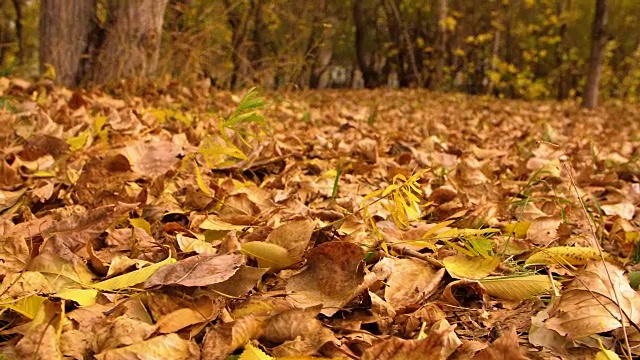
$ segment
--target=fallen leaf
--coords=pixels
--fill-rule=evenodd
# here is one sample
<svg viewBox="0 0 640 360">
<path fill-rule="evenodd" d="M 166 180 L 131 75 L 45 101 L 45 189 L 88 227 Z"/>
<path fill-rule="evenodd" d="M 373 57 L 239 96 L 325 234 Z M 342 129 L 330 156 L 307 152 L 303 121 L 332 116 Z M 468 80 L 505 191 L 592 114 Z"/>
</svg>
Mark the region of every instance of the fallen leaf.
<svg viewBox="0 0 640 360">
<path fill-rule="evenodd" d="M 288 310 L 274 316 L 267 321 L 263 337 L 266 341 L 279 345 L 273 348 L 273 353 L 277 358 L 290 356 L 291 357 L 305 356 L 315 354 L 325 343 L 330 342 L 337 341 L 332 331 L 326 327 L 316 317 L 323 306 L 316 306 L 304 309 L 294 309 Z"/>
<path fill-rule="evenodd" d="M 177 334 L 169 334 L 157 336 L 145 341 L 140 342 L 120 348 L 107 350 L 93 356 L 98 360 L 127 360 L 143 358 L 144 359 L 159 359 L 188 360 L 200 357 L 198 346 L 193 341 L 180 338 Z"/>
<path fill-rule="evenodd" d="M 548 275 L 525 275 L 523 276 L 501 277 L 489 277 L 479 280 L 489 296 L 490 295 L 502 299 L 516 301 L 522 301 L 541 294 L 546 293 L 553 289 L 552 281 Z M 560 286 L 556 284 L 557 288 Z"/>
<path fill-rule="evenodd" d="M 252 258 L 257 260 L 259 268 L 268 268 L 272 273 L 289 267 L 297 262 L 284 247 L 278 245 L 260 241 L 254 241 L 241 244 L 241 249 L 242 253 Z"/>
<path fill-rule="evenodd" d="M 244 262 L 244 257 L 240 255 L 231 255 L 199 254 L 162 267 L 146 280 L 144 286 L 148 288 L 159 286 L 179 285 L 186 286 L 205 286 L 219 283 L 225 281 L 235 274 Z"/>
<path fill-rule="evenodd" d="M 481 350 L 472 357 L 472 360 L 527 360 L 528 358 L 523 355 L 519 347 L 519 343 L 515 328 L 511 328 L 486 348 Z"/>
<path fill-rule="evenodd" d="M 291 277 L 286 286 L 286 290 L 292 293 L 289 298 L 301 306 L 311 306 L 319 304 L 323 305 L 321 313 L 328 316 L 333 315 L 357 295 L 358 286 L 362 283 L 364 276 L 361 266 L 365 253 L 360 246 L 345 242 L 328 242 L 311 249 L 307 254 L 307 265 L 303 271 Z"/>
<path fill-rule="evenodd" d="M 439 360 L 446 359 L 455 349 L 460 343 L 452 343 L 449 335 L 453 333 L 454 325 L 447 328 L 440 329 L 430 332 L 426 339 L 414 340 L 406 340 L 396 337 L 392 337 L 377 344 L 366 350 L 362 356 L 362 360 L 399 360 L 416 359 L 417 354 L 420 354 L 420 360 Z"/>
<path fill-rule="evenodd" d="M 555 331 L 571 340 L 582 338 L 590 335 L 614 330 L 621 326 L 619 309 L 615 302 L 617 298 L 623 311 L 626 315 L 624 321 L 628 325 L 627 316 L 636 324 L 640 319 L 640 296 L 630 287 L 623 270 L 614 265 L 607 263 L 608 272 L 601 262 L 591 262 L 584 270 L 577 274 L 577 278 L 570 283 L 560 297 L 554 303 L 549 313 L 549 318 L 545 323 L 547 328 Z M 610 274 L 613 283 L 608 282 Z"/>
<path fill-rule="evenodd" d="M 453 278 L 481 279 L 491 274 L 491 272 L 500 264 L 500 259 L 495 257 L 484 258 L 480 256 L 472 257 L 464 255 L 455 255 L 443 259 L 443 263 L 447 271 Z"/>
<path fill-rule="evenodd" d="M 396 311 L 403 309 L 407 306 L 417 304 L 433 294 L 437 288 L 446 270 L 442 269 L 436 270 L 428 264 L 420 260 L 413 259 L 386 258 L 376 266 L 384 264 L 390 267 L 390 275 L 388 278 L 384 298 Z"/>
</svg>

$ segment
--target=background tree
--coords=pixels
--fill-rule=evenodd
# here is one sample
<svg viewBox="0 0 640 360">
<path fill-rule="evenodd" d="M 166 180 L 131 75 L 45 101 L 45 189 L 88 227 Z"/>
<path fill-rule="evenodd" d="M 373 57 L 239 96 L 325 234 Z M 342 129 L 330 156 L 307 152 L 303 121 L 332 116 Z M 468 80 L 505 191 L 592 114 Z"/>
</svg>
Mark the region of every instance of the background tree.
<svg viewBox="0 0 640 360">
<path fill-rule="evenodd" d="M 0 0 L 0 74 L 35 75 L 47 62 L 56 68 L 60 82 L 72 86 L 91 82 L 112 83 L 122 78 L 161 75 L 162 80 L 201 84 L 205 78 L 216 86 L 230 88 L 258 85 L 269 88 L 307 88 L 365 86 L 369 88 L 385 86 L 426 87 L 434 91 L 456 91 L 525 99 L 586 99 L 592 96 L 593 71 L 590 65 L 592 47 L 602 62 L 598 97 L 640 100 L 640 2 L 636 0 L 606 0 L 606 8 L 609 18 L 606 37 L 592 38 L 583 34 L 593 32 L 598 7 L 592 0 L 489 0 L 480 2 L 464 0 L 319 0 L 307 1 L 285 0 L 44 0 L 40 1 Z"/>
<path fill-rule="evenodd" d="M 58 82 L 67 86 L 75 86 L 87 80 L 97 84 L 114 83 L 122 78 L 150 76 L 155 70 L 159 54 L 163 18 L 167 0 L 111 0 L 107 2 L 107 19 L 101 24 L 97 15 L 97 0 L 42 0 L 40 14 L 40 67 L 43 72 L 48 64 L 55 68 Z"/>
<path fill-rule="evenodd" d="M 607 10 L 607 0 L 596 0 L 595 11 L 592 34 L 592 45 L 584 97 L 583 100 L 583 106 L 590 109 L 596 107 L 598 102 L 599 87 L 601 78 L 604 61 L 604 56 L 607 39 L 606 38 Z"/>
</svg>

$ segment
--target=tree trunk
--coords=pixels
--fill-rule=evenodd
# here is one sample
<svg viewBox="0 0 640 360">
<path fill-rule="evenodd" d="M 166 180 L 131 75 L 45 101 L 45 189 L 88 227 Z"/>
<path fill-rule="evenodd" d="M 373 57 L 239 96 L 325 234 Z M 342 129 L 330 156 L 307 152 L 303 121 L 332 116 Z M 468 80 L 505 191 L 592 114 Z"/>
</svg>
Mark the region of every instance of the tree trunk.
<svg viewBox="0 0 640 360">
<path fill-rule="evenodd" d="M 592 31 L 592 47 L 588 70 L 588 76 L 582 105 L 586 108 L 591 109 L 596 107 L 598 103 L 599 86 L 601 78 L 604 59 L 604 54 L 607 40 L 606 37 L 607 11 L 607 0 L 596 0 L 595 16 Z"/>
<path fill-rule="evenodd" d="M 424 85 L 420 71 L 417 65 L 415 53 L 412 40 L 406 27 L 399 10 L 398 5 L 394 0 L 387 0 L 388 4 L 397 23 L 399 27 L 401 36 L 404 40 L 408 54 L 408 58 L 415 82 L 418 87 L 422 87 Z"/>
<path fill-rule="evenodd" d="M 368 61 L 367 56 L 367 32 L 373 31 L 373 27 L 367 23 L 368 18 L 371 14 L 366 11 L 367 5 L 364 0 L 355 0 L 353 4 L 353 16 L 355 27 L 355 40 L 356 60 L 362 74 L 365 88 L 374 88 L 379 86 L 378 73 L 377 75 L 372 65 L 372 61 Z"/>
<path fill-rule="evenodd" d="M 312 20 L 312 28 L 307 45 L 307 52 L 309 59 L 309 79 L 308 84 L 310 88 L 315 89 L 319 87 L 321 78 L 328 68 L 333 56 L 333 34 L 334 30 L 331 27 L 331 23 L 327 29 L 324 23 L 326 19 L 327 4 L 327 0 L 318 0 L 318 4 Z"/>
<path fill-rule="evenodd" d="M 436 57 L 435 68 L 435 73 L 430 85 L 431 90 L 441 90 L 444 74 L 444 69 L 446 62 L 446 54 L 447 32 L 446 20 L 448 15 L 448 0 L 437 0 L 437 13 L 438 19 L 435 52 Z"/>
<path fill-rule="evenodd" d="M 66 86 L 76 86 L 83 76 L 83 63 L 88 60 L 86 56 L 89 46 L 89 37 L 94 25 L 96 0 L 41 0 L 40 30 L 40 68 L 43 72 L 47 64 L 55 68 L 58 82 Z"/>
<path fill-rule="evenodd" d="M 113 83 L 124 77 L 145 78 L 151 76 L 157 67 L 164 14 L 168 0 L 110 0 L 109 5 L 109 15 L 104 42 L 101 46 L 92 70 L 92 81 L 101 84 Z"/>
<path fill-rule="evenodd" d="M 224 0 L 224 4 L 227 15 L 227 20 L 232 31 L 231 48 L 231 57 L 233 69 L 230 80 L 230 86 L 232 89 L 236 87 L 241 76 L 242 78 L 243 63 L 246 59 L 243 54 L 243 46 L 248 30 L 250 22 L 246 14 L 251 13 L 253 9 L 250 9 L 246 12 L 236 4 L 232 4 L 229 0 Z"/>
<path fill-rule="evenodd" d="M 16 38 L 18 43 L 18 54 L 17 52 L 18 63 L 22 65 L 24 62 L 24 48 L 23 29 L 22 20 L 23 22 L 22 2 L 19 0 L 13 0 L 13 4 L 15 12 L 16 12 L 15 29 Z"/>
</svg>

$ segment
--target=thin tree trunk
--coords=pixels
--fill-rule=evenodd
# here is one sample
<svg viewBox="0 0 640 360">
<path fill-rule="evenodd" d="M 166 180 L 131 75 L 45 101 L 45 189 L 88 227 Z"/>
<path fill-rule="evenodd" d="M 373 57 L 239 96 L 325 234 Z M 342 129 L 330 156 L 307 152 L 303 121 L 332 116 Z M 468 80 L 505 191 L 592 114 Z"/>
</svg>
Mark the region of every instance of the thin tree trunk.
<svg viewBox="0 0 640 360">
<path fill-rule="evenodd" d="M 422 87 L 424 84 L 422 77 L 417 65 L 416 60 L 415 52 L 413 47 L 413 43 L 405 26 L 400 13 L 397 5 L 394 0 L 387 0 L 389 5 L 398 24 L 400 28 L 402 36 L 404 37 L 405 44 L 408 52 L 409 61 L 413 74 L 413 75 L 418 87 Z"/>
<path fill-rule="evenodd" d="M 606 36 L 607 12 L 607 0 L 596 0 L 596 8 L 592 31 L 592 45 L 591 54 L 589 62 L 587 81 L 582 105 L 586 108 L 591 109 L 596 107 L 598 103 L 599 86 L 601 78 L 604 61 L 604 54 L 607 41 Z"/>
<path fill-rule="evenodd" d="M 23 17 L 22 8 L 22 4 L 20 0 L 13 0 L 14 9 L 16 13 L 15 28 L 15 32 L 18 44 L 18 51 L 17 56 L 19 65 L 24 63 L 24 51 L 23 28 L 22 21 Z"/>
<path fill-rule="evenodd" d="M 353 16 L 355 27 L 355 40 L 356 60 L 362 74 L 365 88 L 374 88 L 378 86 L 377 74 L 367 59 L 366 52 L 366 37 L 367 31 L 371 31 L 371 29 L 367 27 L 366 21 L 365 4 L 363 0 L 354 0 L 353 7 Z"/>
<path fill-rule="evenodd" d="M 499 27 L 494 30 L 494 36 L 492 46 L 492 50 L 489 68 L 490 72 L 495 72 L 496 70 L 499 58 L 499 54 L 501 37 L 501 33 Z M 487 76 L 487 84 L 486 93 L 490 95 L 493 91 L 495 85 L 491 78 Z"/>
<path fill-rule="evenodd" d="M 318 0 L 318 6 L 313 16 L 312 25 L 312 30 L 307 45 L 307 56 L 309 59 L 309 79 L 308 84 L 310 88 L 318 88 L 320 84 L 320 79 L 327 69 L 333 56 L 333 49 L 332 43 L 333 29 L 325 29 L 324 22 L 326 18 L 327 0 Z"/>
<path fill-rule="evenodd" d="M 249 26 L 249 20 L 243 11 L 239 8 L 240 4 L 238 3 L 233 4 L 228 0 L 224 0 L 224 4 L 227 15 L 227 20 L 232 31 L 231 48 L 231 57 L 233 69 L 230 80 L 230 87 L 235 89 L 242 74 L 242 63 L 244 58 L 242 53 L 243 49 L 243 46 Z M 246 13 L 251 13 L 251 8 Z"/>
<path fill-rule="evenodd" d="M 446 20 L 448 15 L 448 0 L 437 0 L 437 10 L 438 19 L 436 41 L 436 55 L 437 57 L 435 65 L 435 73 L 430 88 L 433 90 L 441 90 L 444 74 L 444 69 L 446 62 L 446 54 L 447 32 Z"/>
<path fill-rule="evenodd" d="M 94 25 L 96 0 L 41 0 L 40 30 L 40 68 L 43 72 L 47 65 L 55 67 L 58 82 L 66 86 L 76 86 L 79 82 L 83 75 L 83 62 L 88 60 L 86 56 L 89 45 L 89 36 Z"/>
<path fill-rule="evenodd" d="M 104 42 L 101 46 L 96 60 L 92 69 L 92 81 L 101 84 L 113 83 L 122 78 L 146 78 L 152 76 L 157 66 L 158 61 L 164 13 L 167 5 L 167 0 L 110 0 L 109 5 L 109 17 Z"/>
<path fill-rule="evenodd" d="M 571 6 L 571 0 L 558 0 L 556 15 L 561 22 L 558 34 L 560 40 L 556 47 L 556 68 L 559 71 L 558 76 L 557 100 L 561 101 L 568 97 L 567 78 L 563 64 L 563 57 L 566 46 L 565 47 L 567 28 L 567 23 L 565 18 L 564 20 L 564 14 L 570 12 Z"/>
</svg>

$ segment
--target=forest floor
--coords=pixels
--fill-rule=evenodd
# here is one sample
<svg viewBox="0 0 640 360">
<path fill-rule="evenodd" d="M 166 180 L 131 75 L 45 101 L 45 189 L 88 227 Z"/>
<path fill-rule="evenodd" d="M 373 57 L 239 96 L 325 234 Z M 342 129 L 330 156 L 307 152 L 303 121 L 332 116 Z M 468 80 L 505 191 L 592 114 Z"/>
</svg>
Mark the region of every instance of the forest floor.
<svg viewBox="0 0 640 360">
<path fill-rule="evenodd" d="M 304 357 L 383 359 L 590 359 L 603 349 L 640 355 L 640 296 L 634 289 L 638 286 L 640 177 L 640 106 L 610 103 L 596 110 L 581 110 L 576 103 L 526 102 L 413 90 L 338 90 L 264 94 L 265 103 L 255 92 L 230 92 L 176 85 L 132 95 L 127 92 L 73 91 L 40 82 L 0 78 L 0 136 L 4 161 L 0 165 L 1 236 L 0 241 L 0 315 L 3 359 L 141 359 L 259 359 Z M 620 310 L 626 315 L 621 327 Z"/>
</svg>

